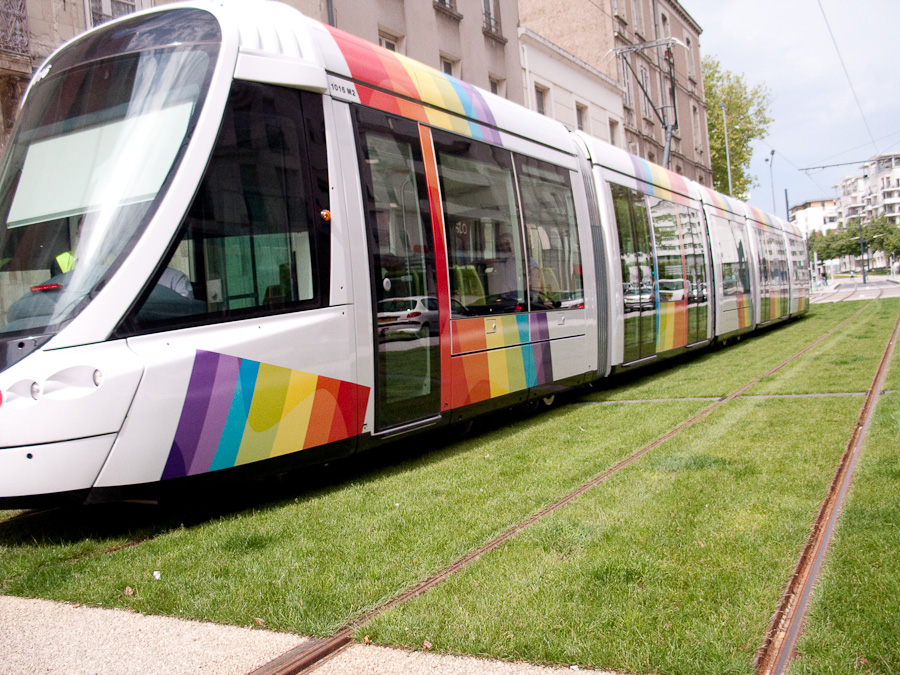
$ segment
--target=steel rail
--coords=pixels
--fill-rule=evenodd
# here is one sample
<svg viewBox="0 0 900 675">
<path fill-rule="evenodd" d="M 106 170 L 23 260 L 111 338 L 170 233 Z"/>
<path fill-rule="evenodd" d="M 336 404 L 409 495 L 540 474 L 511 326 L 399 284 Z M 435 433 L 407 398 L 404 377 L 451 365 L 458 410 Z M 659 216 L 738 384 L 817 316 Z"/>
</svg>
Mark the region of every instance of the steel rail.
<svg viewBox="0 0 900 675">
<path fill-rule="evenodd" d="M 759 675 L 781 675 L 788 667 L 794 654 L 797 640 L 802 629 L 812 592 L 833 535 L 834 529 L 850 486 L 856 464 L 871 421 L 900 329 L 899 317 L 886 347 L 856 424 L 818 514 L 809 537 L 770 625 L 765 643 L 756 656 L 754 664 Z"/>
<path fill-rule="evenodd" d="M 305 643 L 298 646 L 254 670 L 248 675 L 300 675 L 309 671 L 352 644 L 354 632 L 372 620 L 392 609 L 422 594 L 515 536 L 528 527 L 555 512 L 635 462 L 651 451 L 708 416 L 727 403 L 739 397 L 766 377 L 780 370 L 818 345 L 859 316 L 867 307 L 863 307 L 851 316 L 784 361 L 755 378 L 725 397 L 720 398 L 619 462 L 526 519 L 508 528 L 502 533 L 476 550 L 459 558 L 447 567 L 391 599 L 379 605 L 359 618 L 349 622 L 330 637 L 316 642 L 311 646 Z"/>
</svg>

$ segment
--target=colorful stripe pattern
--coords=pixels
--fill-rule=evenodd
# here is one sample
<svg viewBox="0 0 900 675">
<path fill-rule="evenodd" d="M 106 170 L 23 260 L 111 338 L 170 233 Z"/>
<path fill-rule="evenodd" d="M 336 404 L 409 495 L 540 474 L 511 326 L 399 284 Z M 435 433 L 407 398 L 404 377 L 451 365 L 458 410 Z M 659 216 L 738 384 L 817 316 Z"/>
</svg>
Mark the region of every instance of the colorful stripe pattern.
<svg viewBox="0 0 900 675">
<path fill-rule="evenodd" d="M 635 175 L 639 181 L 645 185 L 641 188 L 649 194 L 691 207 L 690 190 L 685 177 L 638 157 L 631 155 Z"/>
<path fill-rule="evenodd" d="M 462 355 L 452 357 L 452 375 L 453 379 L 452 406 L 456 407 L 478 402 L 551 382 L 553 377 L 547 314 L 522 314 L 453 321 L 453 353 Z"/>
<path fill-rule="evenodd" d="M 741 204 L 729 197 L 702 185 L 697 186 L 701 193 L 703 200 L 720 211 L 736 214 L 741 213 Z"/>
<path fill-rule="evenodd" d="M 687 299 L 675 301 L 667 301 L 661 298 L 657 318 L 658 323 L 657 330 L 657 345 L 656 349 L 658 353 L 686 345 L 688 337 L 688 303 Z"/>
<path fill-rule="evenodd" d="M 767 213 L 754 206 L 747 204 L 748 208 L 750 209 L 753 220 L 766 225 L 770 227 L 774 227 L 775 229 L 780 230 L 775 223 Z"/>
<path fill-rule="evenodd" d="M 494 116 L 485 98 L 475 87 L 395 52 L 383 48 L 332 27 L 326 26 L 337 44 L 357 85 L 357 90 L 362 104 L 497 145 L 502 145 Z"/>
<path fill-rule="evenodd" d="M 161 479 L 165 480 L 237 466 L 349 438 L 361 433 L 370 388 L 348 382 L 222 354 L 197 350 L 185 400 L 173 443 Z"/>
<path fill-rule="evenodd" d="M 751 326 L 752 318 L 750 296 L 749 294 L 738 294 L 736 297 L 736 301 L 739 329 L 743 329 Z"/>
</svg>

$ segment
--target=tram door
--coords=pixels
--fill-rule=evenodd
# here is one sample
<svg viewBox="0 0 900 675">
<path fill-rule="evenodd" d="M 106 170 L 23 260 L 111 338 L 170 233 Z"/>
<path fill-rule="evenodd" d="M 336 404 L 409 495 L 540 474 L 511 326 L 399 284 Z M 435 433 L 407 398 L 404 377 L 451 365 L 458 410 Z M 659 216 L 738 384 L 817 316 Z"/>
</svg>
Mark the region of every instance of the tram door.
<svg viewBox="0 0 900 675">
<path fill-rule="evenodd" d="M 652 356 L 656 353 L 657 312 L 658 306 L 650 225 L 643 194 L 619 185 L 611 184 L 620 248 L 622 278 L 624 298 L 624 349 L 623 362 L 628 363 Z"/>
<path fill-rule="evenodd" d="M 367 223 L 373 310 L 373 327 L 375 350 L 375 423 L 377 431 L 435 417 L 440 414 L 440 351 L 436 271 L 428 196 L 417 125 L 411 121 L 366 108 L 357 108 L 357 126 Z"/>
</svg>

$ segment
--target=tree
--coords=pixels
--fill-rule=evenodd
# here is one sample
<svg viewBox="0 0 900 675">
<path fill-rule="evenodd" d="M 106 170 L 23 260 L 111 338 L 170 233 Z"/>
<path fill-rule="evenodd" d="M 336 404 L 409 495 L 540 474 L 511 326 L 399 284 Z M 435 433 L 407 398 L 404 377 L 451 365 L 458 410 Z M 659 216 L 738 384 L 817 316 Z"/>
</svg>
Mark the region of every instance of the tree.
<svg viewBox="0 0 900 675">
<path fill-rule="evenodd" d="M 900 228 L 895 224 L 889 221 L 885 215 L 879 215 L 872 219 L 863 229 L 863 236 L 869 249 L 873 251 L 883 251 L 888 255 L 900 253 Z"/>
<path fill-rule="evenodd" d="M 724 102 L 728 128 L 728 140 L 734 197 L 747 200 L 750 189 L 758 184 L 749 171 L 752 154 L 751 141 L 765 137 L 772 120 L 768 115 L 771 96 L 770 90 L 763 85 L 748 86 L 743 77 L 722 69 L 718 60 L 710 56 L 704 56 L 702 60 L 710 145 L 710 155 L 715 189 L 725 194 L 729 194 L 728 166 L 722 114 L 720 104 Z"/>
<path fill-rule="evenodd" d="M 859 236 L 857 227 L 851 225 L 847 228 L 841 227 L 831 230 L 824 234 L 814 232 L 809 239 L 810 252 L 815 252 L 820 260 L 829 260 L 848 255 L 860 256 Z"/>
</svg>

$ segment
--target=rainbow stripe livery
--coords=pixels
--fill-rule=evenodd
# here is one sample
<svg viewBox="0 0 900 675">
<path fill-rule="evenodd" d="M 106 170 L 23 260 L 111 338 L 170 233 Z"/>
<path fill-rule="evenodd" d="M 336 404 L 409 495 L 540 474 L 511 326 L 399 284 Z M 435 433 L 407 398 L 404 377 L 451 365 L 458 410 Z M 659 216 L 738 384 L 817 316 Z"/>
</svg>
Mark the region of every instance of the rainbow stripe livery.
<svg viewBox="0 0 900 675">
<path fill-rule="evenodd" d="M 349 438 L 361 433 L 370 388 L 348 382 L 217 353 L 198 350 L 174 440 L 161 478 L 165 480 L 237 466 Z"/>
<path fill-rule="evenodd" d="M 652 164 L 641 158 L 634 156 L 630 156 L 632 161 L 635 175 L 640 183 L 643 183 L 644 190 L 650 194 L 684 205 L 692 205 L 689 197 L 691 193 L 686 179 L 682 176 L 657 165 Z"/>
<path fill-rule="evenodd" d="M 502 395 L 551 382 L 553 378 L 547 314 L 515 315 L 459 320 L 452 323 L 453 354 L 452 367 L 453 388 L 451 398 L 453 407 L 479 402 Z"/>
<path fill-rule="evenodd" d="M 480 91 L 471 85 L 408 58 L 331 27 L 327 27 L 345 60 L 361 101 L 365 105 L 413 119 L 417 121 L 498 145 L 502 145 L 494 116 Z"/>
</svg>

